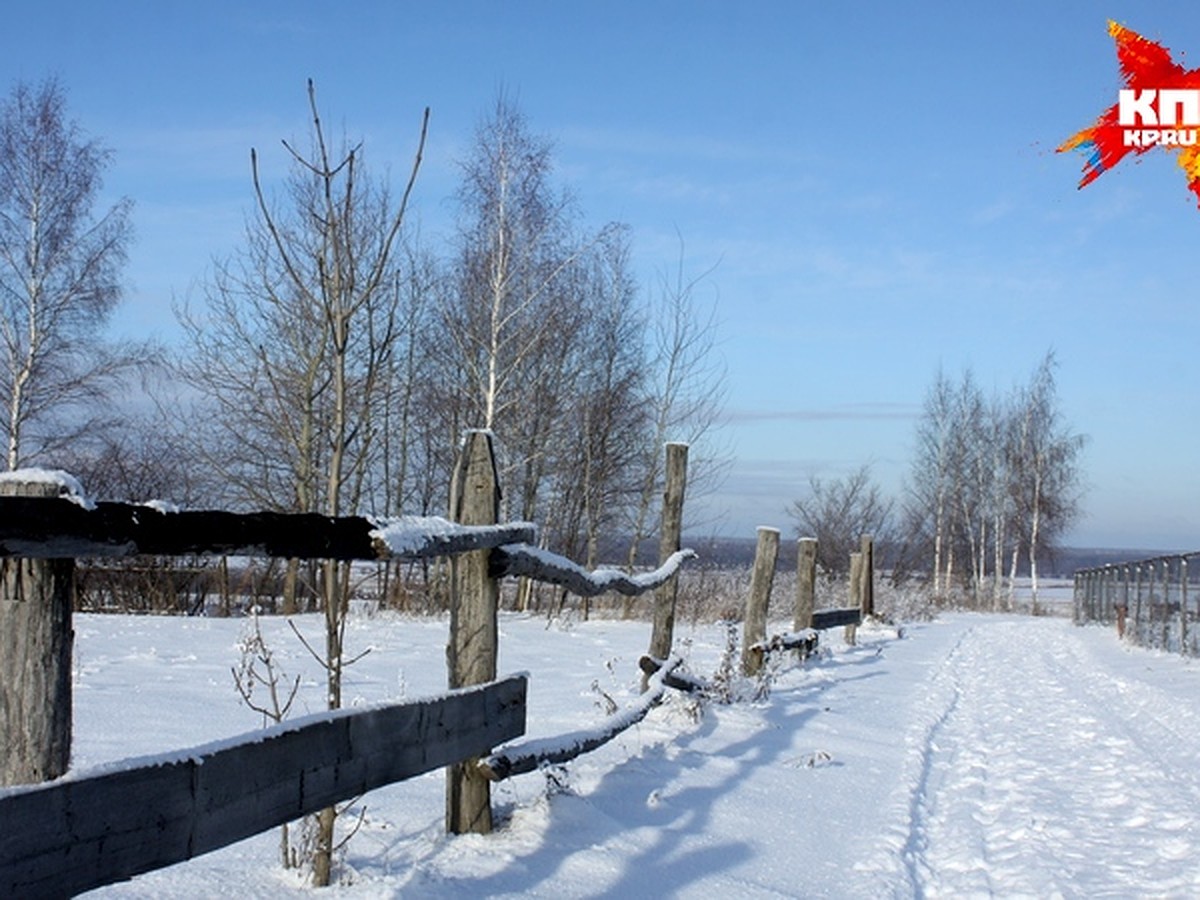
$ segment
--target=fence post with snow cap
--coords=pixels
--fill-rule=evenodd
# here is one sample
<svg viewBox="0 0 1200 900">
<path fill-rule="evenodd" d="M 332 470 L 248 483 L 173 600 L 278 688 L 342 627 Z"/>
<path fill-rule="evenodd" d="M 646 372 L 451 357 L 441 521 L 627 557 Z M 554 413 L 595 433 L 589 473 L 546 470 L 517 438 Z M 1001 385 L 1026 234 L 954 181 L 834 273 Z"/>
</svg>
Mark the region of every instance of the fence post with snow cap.
<svg viewBox="0 0 1200 900">
<path fill-rule="evenodd" d="M 75 589 L 75 564 L 73 559 L 0 558 L 0 786 L 52 780 L 66 773 L 70 759 L 72 724 L 71 672 L 73 637 L 71 620 Z M 19 470 L 0 476 L 0 497 L 63 498 L 87 505 L 77 482 L 67 474 L 37 470 Z"/>
<path fill-rule="evenodd" d="M 813 624 L 813 615 L 815 603 L 816 565 L 818 543 L 815 538 L 806 537 L 798 540 L 796 602 L 793 629 L 798 632 L 811 628 Z"/>
</svg>

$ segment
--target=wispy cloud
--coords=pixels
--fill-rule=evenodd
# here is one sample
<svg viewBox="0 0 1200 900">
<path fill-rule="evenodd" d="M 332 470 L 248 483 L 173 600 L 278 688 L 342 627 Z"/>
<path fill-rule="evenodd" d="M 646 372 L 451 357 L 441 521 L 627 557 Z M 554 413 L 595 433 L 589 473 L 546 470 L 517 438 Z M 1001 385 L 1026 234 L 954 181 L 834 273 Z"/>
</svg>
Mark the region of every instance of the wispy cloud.
<svg viewBox="0 0 1200 900">
<path fill-rule="evenodd" d="M 843 405 L 825 408 L 778 410 L 763 410 L 743 409 L 726 412 L 729 423 L 740 424 L 763 422 L 858 421 L 893 420 L 913 420 L 919 415 L 920 408 L 917 404 L 881 402 L 868 402 Z"/>
</svg>

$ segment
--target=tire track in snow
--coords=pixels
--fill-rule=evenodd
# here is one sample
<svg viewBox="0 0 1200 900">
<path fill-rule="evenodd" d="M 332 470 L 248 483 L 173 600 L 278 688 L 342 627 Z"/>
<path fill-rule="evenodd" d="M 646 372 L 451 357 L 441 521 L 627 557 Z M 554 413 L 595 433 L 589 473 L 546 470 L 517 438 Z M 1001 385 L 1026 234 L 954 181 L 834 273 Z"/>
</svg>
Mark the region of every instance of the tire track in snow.
<svg viewBox="0 0 1200 900">
<path fill-rule="evenodd" d="M 1161 709 L 1178 710 L 1176 697 L 1154 697 L 1155 690 L 1106 671 L 1105 660 L 1088 653 L 1070 624 L 1056 620 L 980 618 L 975 618 L 935 671 L 908 735 L 898 797 L 887 813 L 892 825 L 882 844 L 894 854 L 890 867 L 878 857 L 871 866 L 893 896 L 942 896 L 1017 895 L 1074 897 L 1146 895 L 1183 896 L 1200 893 L 1200 866 L 1180 865 L 1183 860 L 1200 858 L 1200 775 L 1193 774 L 1200 745 L 1200 708 L 1186 725 Z"/>
<path fill-rule="evenodd" d="M 929 848 L 926 797 L 935 793 L 946 769 L 943 746 L 949 746 L 943 739 L 947 724 L 957 712 L 962 696 L 959 680 L 957 659 L 971 634 L 969 627 L 949 649 L 929 677 L 924 695 L 914 708 L 914 723 L 905 738 L 906 752 L 899 782 L 900 790 L 883 814 L 883 822 L 892 824 L 877 841 L 877 852 L 873 859 L 860 867 L 860 871 L 872 875 L 886 886 L 870 889 L 870 895 L 903 897 L 919 895 L 928 875 L 926 856 Z"/>
</svg>

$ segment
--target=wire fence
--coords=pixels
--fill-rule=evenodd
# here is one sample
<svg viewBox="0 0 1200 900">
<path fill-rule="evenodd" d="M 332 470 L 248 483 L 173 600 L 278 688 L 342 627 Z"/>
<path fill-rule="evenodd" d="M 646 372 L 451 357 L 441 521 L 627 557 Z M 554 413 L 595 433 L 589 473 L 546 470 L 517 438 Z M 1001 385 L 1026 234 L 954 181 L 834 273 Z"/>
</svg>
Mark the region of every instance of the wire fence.
<svg viewBox="0 0 1200 900">
<path fill-rule="evenodd" d="M 1200 655 L 1200 551 L 1190 553 L 1152 558 L 1076 571 L 1074 585 L 1074 616 L 1076 624 L 1098 623 L 1115 624 L 1120 636 L 1140 646 L 1166 650 L 1190 656 Z"/>
</svg>

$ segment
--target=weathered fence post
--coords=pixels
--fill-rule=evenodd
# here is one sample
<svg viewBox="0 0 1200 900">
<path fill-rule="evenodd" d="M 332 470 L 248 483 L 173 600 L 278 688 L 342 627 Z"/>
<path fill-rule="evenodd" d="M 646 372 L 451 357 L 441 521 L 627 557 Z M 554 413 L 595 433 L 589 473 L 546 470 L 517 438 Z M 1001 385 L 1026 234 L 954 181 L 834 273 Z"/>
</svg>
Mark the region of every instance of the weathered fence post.
<svg viewBox="0 0 1200 900">
<path fill-rule="evenodd" d="M 0 786 L 47 781 L 65 774 L 70 762 L 72 710 L 71 677 L 73 635 L 71 618 L 75 589 L 75 564 L 73 559 L 37 559 L 9 558 L 0 560 Z M 10 480 L 0 481 L 0 496 L 59 497 L 68 489 L 57 482 Z"/>
<path fill-rule="evenodd" d="M 797 590 L 794 623 L 794 630 L 798 631 L 811 628 L 815 603 L 816 566 L 818 545 L 816 538 L 807 537 L 799 539 L 797 555 Z"/>
<path fill-rule="evenodd" d="M 815 601 L 816 560 L 818 544 L 814 537 L 799 538 L 797 552 L 797 585 L 793 629 L 798 632 L 812 628 Z M 797 649 L 797 659 L 804 660 L 805 649 Z"/>
<path fill-rule="evenodd" d="M 872 535 L 863 535 L 860 539 L 860 550 L 862 561 L 861 609 L 863 620 L 875 614 L 874 568 L 873 541 Z"/>
<path fill-rule="evenodd" d="M 1189 641 L 1188 588 L 1188 558 L 1184 555 L 1180 560 L 1180 616 L 1181 652 L 1185 655 L 1191 655 Z"/>
<path fill-rule="evenodd" d="M 861 552 L 851 552 L 850 557 L 849 580 L 849 606 L 861 609 L 863 601 L 862 593 L 863 575 L 863 556 Z M 844 639 L 846 644 L 854 646 L 856 641 L 857 624 L 847 624 L 844 628 Z"/>
<path fill-rule="evenodd" d="M 451 557 L 450 634 L 447 650 L 448 680 L 451 689 L 485 683 L 495 679 L 497 666 L 497 616 L 499 583 L 488 575 L 489 550 L 477 550 Z M 470 431 L 465 437 L 451 485 L 451 518 L 463 525 L 491 525 L 497 522 L 500 491 L 493 452 L 491 433 L 484 431 Z M 490 801 L 490 783 L 479 771 L 474 758 L 449 767 L 447 771 L 446 829 L 448 833 L 490 833 L 492 829 Z"/>
<path fill-rule="evenodd" d="M 754 649 L 754 645 L 766 640 L 766 625 L 770 596 L 778 555 L 780 532 L 775 528 L 760 526 L 757 530 L 757 545 L 744 621 L 742 663 L 743 673 L 748 676 L 756 676 L 761 669 L 764 655 L 762 649 Z"/>
<path fill-rule="evenodd" d="M 665 488 L 660 540 L 659 560 L 660 566 L 674 553 L 681 549 L 682 515 L 686 481 L 688 445 L 681 443 L 667 443 L 666 448 Z M 677 578 L 673 578 L 655 590 L 653 628 L 648 654 L 655 659 L 666 660 L 670 655 L 673 642 L 673 630 L 677 592 Z"/>
</svg>

